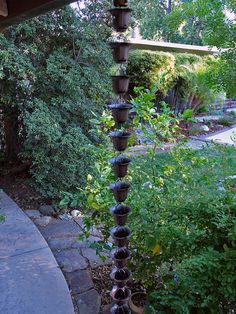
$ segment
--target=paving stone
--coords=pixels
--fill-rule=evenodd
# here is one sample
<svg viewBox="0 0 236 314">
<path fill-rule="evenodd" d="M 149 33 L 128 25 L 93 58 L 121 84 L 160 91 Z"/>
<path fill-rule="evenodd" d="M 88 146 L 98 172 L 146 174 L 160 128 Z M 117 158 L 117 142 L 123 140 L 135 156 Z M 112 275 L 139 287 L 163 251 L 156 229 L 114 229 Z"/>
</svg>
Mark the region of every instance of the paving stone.
<svg viewBox="0 0 236 314">
<path fill-rule="evenodd" d="M 87 292 L 80 294 L 76 296 L 76 301 L 78 305 L 80 314 L 97 314 L 100 312 L 101 302 L 101 298 L 97 291 L 93 289 Z"/>
<path fill-rule="evenodd" d="M 74 218 L 69 214 L 62 214 L 60 215 L 59 216 L 59 217 L 61 220 L 70 221 Z"/>
<path fill-rule="evenodd" d="M 87 268 L 88 264 L 86 260 L 80 253 L 78 249 L 71 249 L 67 250 L 64 250 L 60 252 L 54 252 L 54 255 L 60 267 L 62 268 L 63 272 L 73 272 L 77 270 L 82 270 Z"/>
<path fill-rule="evenodd" d="M 101 230 L 100 232 L 96 227 L 92 227 L 90 230 L 90 233 L 92 236 L 99 237 L 101 238 L 102 236 Z"/>
<path fill-rule="evenodd" d="M 25 212 L 29 218 L 34 219 L 39 218 L 41 217 L 41 213 L 37 210 L 25 210 Z"/>
<path fill-rule="evenodd" d="M 96 237 L 102 238 L 102 234 L 101 231 L 99 231 L 96 227 L 92 227 L 90 230 L 90 232 L 91 236 Z M 74 220 L 82 229 L 86 226 L 85 225 L 83 221 L 83 218 L 81 217 L 75 217 Z"/>
<path fill-rule="evenodd" d="M 6 219 L 4 223 L 0 225 L 0 289 L 1 293 L 0 302 L 0 314 L 74 314 L 74 310 L 69 290 L 64 277 L 50 249 L 35 225 L 17 205 L 4 193 L 0 191 L 0 213 L 5 215 Z"/>
<path fill-rule="evenodd" d="M 46 216 L 53 216 L 55 213 L 55 211 L 53 207 L 49 205 L 43 205 L 39 207 L 39 211 L 42 212 L 40 213 Z"/>
<path fill-rule="evenodd" d="M 91 236 L 87 238 L 87 242 L 90 243 L 98 242 L 102 241 L 102 238 L 94 236 Z"/>
<path fill-rule="evenodd" d="M 103 308 L 102 314 L 110 314 L 110 311 L 113 304 L 108 304 L 110 305 L 105 305 Z"/>
<path fill-rule="evenodd" d="M 76 246 L 76 242 L 77 242 L 75 237 L 68 237 L 70 238 L 66 238 L 52 239 L 48 240 L 49 248 L 50 246 L 51 250 L 56 251 L 56 250 L 58 251 L 65 250 L 71 248 L 78 248 L 78 246 Z"/>
<path fill-rule="evenodd" d="M 56 219 L 53 219 L 53 220 L 50 224 L 43 228 L 40 228 L 40 230 L 44 237 L 48 240 L 48 239 L 59 238 L 74 237 L 78 236 L 81 232 L 81 230 L 77 224 L 75 222 L 71 221 L 64 221 Z"/>
<path fill-rule="evenodd" d="M 0 259 L 0 289 L 1 293 L 0 302 L 0 314 L 73 314 L 74 311 L 69 290 L 66 281 L 57 264 L 49 248 L 47 246 L 46 248 L 29 252 L 24 254 L 4 259 Z M 9 233 L 9 238 L 12 236 Z"/>
<path fill-rule="evenodd" d="M 75 217 L 73 218 L 74 220 L 80 227 L 81 228 L 83 229 L 85 226 L 83 222 L 83 218 L 81 217 Z"/>
<path fill-rule="evenodd" d="M 53 219 L 53 218 L 49 216 L 44 216 L 39 218 L 38 218 L 34 220 L 35 225 L 37 225 L 39 227 L 45 227 L 54 220 Z"/>
<path fill-rule="evenodd" d="M 74 237 L 56 238 L 52 238 L 47 240 L 48 243 L 52 251 L 58 251 L 65 250 L 71 248 L 76 249 L 85 248 L 89 248 L 91 243 L 97 242 L 101 241 L 101 239 L 97 237 L 90 236 L 87 240 L 81 241 L 77 239 L 77 236 L 72 236 Z"/>
<path fill-rule="evenodd" d="M 37 228 L 21 209 L 4 193 L 0 191 L 0 214 L 5 215 L 5 222 L 0 224 L 0 259 L 27 253 L 27 252 L 41 249 L 47 247 L 47 245 Z"/>
<path fill-rule="evenodd" d="M 101 241 L 101 239 L 97 237 L 91 236 L 90 237 L 84 240 L 85 241 L 80 241 L 76 238 L 74 243 L 73 243 L 71 247 L 74 248 L 89 248 L 91 243 L 93 243 Z"/>
<path fill-rule="evenodd" d="M 70 273 L 65 273 L 65 275 L 71 291 L 72 291 L 72 294 L 77 294 L 82 293 L 91 289 L 94 288 L 94 285 L 90 275 L 90 272 L 87 270 L 78 270 L 78 271 Z"/>
<path fill-rule="evenodd" d="M 89 263 L 90 265 L 93 269 L 98 267 L 100 266 L 107 265 L 111 264 L 111 259 L 108 254 L 109 253 L 105 253 L 101 254 L 103 255 L 107 258 L 104 262 L 96 253 L 96 250 L 89 248 L 82 248 L 81 251 L 82 251 L 82 255 L 89 260 Z"/>
</svg>

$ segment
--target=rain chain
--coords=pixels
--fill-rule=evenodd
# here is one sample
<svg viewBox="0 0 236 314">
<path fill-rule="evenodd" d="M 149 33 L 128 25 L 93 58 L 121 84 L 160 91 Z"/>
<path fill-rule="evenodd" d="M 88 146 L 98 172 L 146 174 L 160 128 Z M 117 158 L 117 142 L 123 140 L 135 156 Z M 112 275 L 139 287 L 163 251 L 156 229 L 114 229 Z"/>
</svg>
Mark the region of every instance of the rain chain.
<svg viewBox="0 0 236 314">
<path fill-rule="evenodd" d="M 121 125 L 127 121 L 129 113 L 130 105 L 126 103 L 125 98 L 129 85 L 129 77 L 125 74 L 124 65 L 127 62 L 130 44 L 124 41 L 122 42 L 113 42 L 111 45 L 114 60 L 120 66 L 120 73 L 116 76 L 112 76 L 112 83 L 114 92 L 119 96 L 119 100 L 113 103 L 108 106 L 111 111 L 117 126 L 117 130 L 110 133 L 110 137 L 113 143 L 115 150 L 118 151 L 118 156 L 110 160 L 115 174 L 118 181 L 109 186 L 112 191 L 117 204 L 109 209 L 114 218 L 116 225 L 111 231 L 111 235 L 117 247 L 112 252 L 112 256 L 114 263 L 114 267 L 111 274 L 111 278 L 115 284 L 111 292 L 114 303 L 110 309 L 110 313 L 115 314 L 127 314 L 131 313 L 128 304 L 132 292 L 127 287 L 127 283 L 131 277 L 131 273 L 127 267 L 131 256 L 127 247 L 129 238 L 131 234 L 130 229 L 125 226 L 131 209 L 122 203 L 126 201 L 131 184 L 123 180 L 127 173 L 129 164 L 132 160 L 123 154 L 128 145 L 128 140 L 131 135 L 129 132 L 122 130 Z M 131 10 L 128 6 L 128 0 L 114 0 L 114 4 L 115 8 L 109 10 L 113 20 L 113 26 L 115 30 L 119 35 L 122 40 L 122 35 L 128 28 L 130 20 L 130 16 Z"/>
</svg>

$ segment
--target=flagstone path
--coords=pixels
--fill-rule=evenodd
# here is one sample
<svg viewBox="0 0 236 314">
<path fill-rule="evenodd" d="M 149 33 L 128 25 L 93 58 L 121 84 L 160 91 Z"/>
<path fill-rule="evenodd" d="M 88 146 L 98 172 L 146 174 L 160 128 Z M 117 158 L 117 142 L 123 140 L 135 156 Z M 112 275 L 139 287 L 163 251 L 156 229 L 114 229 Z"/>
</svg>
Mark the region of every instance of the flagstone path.
<svg viewBox="0 0 236 314">
<path fill-rule="evenodd" d="M 56 219 L 49 216 L 44 216 L 37 210 L 27 210 L 23 212 L 4 192 L 0 192 L 0 215 L 5 215 L 6 221 L 0 224 L 0 313 L 10 314 L 98 314 L 101 310 L 101 298 L 98 292 L 95 290 L 91 275 L 90 269 L 95 269 L 102 265 L 111 265 L 111 260 L 109 257 L 109 251 L 102 254 L 107 258 L 105 262 L 97 255 L 95 250 L 90 248 L 91 243 L 101 241 L 101 236 L 99 231 L 95 229 L 91 230 L 91 236 L 85 241 L 78 241 L 77 237 L 82 233 L 83 223 L 81 218 L 72 218 L 68 220 Z"/>
<path fill-rule="evenodd" d="M 206 138 L 207 140 L 217 142 L 215 143 L 221 144 L 225 144 L 236 145 L 236 125 L 234 125 L 234 126 L 222 132 L 218 132 Z"/>
<path fill-rule="evenodd" d="M 5 221 L 0 224 L 0 314 L 74 314 L 74 309 L 69 290 L 64 277 L 48 245 L 36 227 L 20 208 L 3 192 L 0 192 L 0 215 L 5 216 Z"/>
<path fill-rule="evenodd" d="M 90 248 L 91 243 L 101 241 L 101 236 L 99 231 L 95 229 L 91 230 L 91 235 L 86 241 L 79 241 L 78 236 L 82 234 L 83 222 L 82 218 L 76 218 L 65 216 L 60 219 L 56 219 L 48 216 L 41 216 L 40 211 L 24 211 L 30 216 L 32 220 L 38 228 L 43 236 L 46 240 L 54 255 L 67 281 L 72 297 L 76 314 L 98 314 L 101 310 L 101 298 L 98 292 L 95 290 L 93 281 L 92 281 L 90 269 L 95 269 L 103 265 L 111 265 L 111 260 L 109 256 L 109 252 L 104 252 L 103 254 L 106 258 L 105 262 L 96 254 L 96 250 Z"/>
</svg>

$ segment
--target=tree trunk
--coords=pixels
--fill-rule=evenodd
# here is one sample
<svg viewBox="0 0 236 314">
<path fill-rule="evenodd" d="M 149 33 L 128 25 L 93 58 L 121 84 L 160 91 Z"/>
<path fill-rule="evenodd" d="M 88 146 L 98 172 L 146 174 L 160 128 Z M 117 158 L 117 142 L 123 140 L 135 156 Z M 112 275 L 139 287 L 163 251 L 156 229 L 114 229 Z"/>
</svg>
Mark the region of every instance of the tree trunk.
<svg viewBox="0 0 236 314">
<path fill-rule="evenodd" d="M 16 161 L 18 157 L 19 147 L 19 129 L 18 112 L 14 112 L 14 113 L 11 112 L 10 114 L 4 113 L 3 118 L 4 129 L 5 149 L 5 154 L 7 162 L 12 162 Z"/>
</svg>

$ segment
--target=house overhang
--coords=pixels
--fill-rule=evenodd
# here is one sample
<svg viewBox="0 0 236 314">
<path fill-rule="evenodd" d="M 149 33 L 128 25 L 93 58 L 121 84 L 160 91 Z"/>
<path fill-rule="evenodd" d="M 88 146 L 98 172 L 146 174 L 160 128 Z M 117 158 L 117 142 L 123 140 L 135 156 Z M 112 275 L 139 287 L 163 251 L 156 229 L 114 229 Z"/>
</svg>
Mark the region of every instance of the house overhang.
<svg viewBox="0 0 236 314">
<path fill-rule="evenodd" d="M 56 9 L 76 1 L 74 0 L 0 0 L 0 31 L 2 31 L 6 28 L 14 24 L 17 24 L 25 20 L 39 15 L 45 13 L 50 10 Z"/>
</svg>

